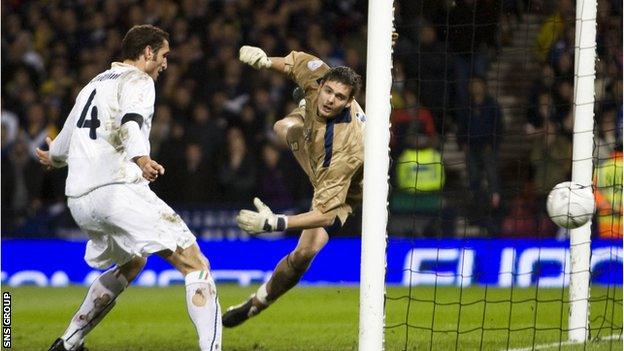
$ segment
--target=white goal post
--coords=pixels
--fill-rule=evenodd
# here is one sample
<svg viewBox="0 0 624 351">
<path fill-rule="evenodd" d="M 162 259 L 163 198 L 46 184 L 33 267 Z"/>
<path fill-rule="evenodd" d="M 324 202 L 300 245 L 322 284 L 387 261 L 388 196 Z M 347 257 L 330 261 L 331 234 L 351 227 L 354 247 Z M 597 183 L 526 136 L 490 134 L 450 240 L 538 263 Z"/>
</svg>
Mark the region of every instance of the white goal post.
<svg viewBox="0 0 624 351">
<path fill-rule="evenodd" d="M 364 175 L 361 270 L 360 289 L 359 344 L 359 351 L 378 351 L 384 348 L 384 306 L 386 255 L 386 231 L 388 214 L 387 210 L 390 125 L 391 102 L 390 102 L 392 79 L 391 71 L 392 59 L 393 0 L 371 0 L 368 5 L 368 28 L 366 84 L 366 111 L 367 117 L 365 130 Z"/>
<path fill-rule="evenodd" d="M 573 111 L 574 119 L 573 136 L 572 181 L 585 186 L 592 186 L 593 158 L 593 139 L 595 90 L 596 28 L 597 0 L 578 0 L 576 6 L 575 47 L 574 90 L 574 102 Z M 568 340 L 572 342 L 585 342 L 589 337 L 589 327 L 588 323 L 589 311 L 590 262 L 591 242 L 591 220 L 581 227 L 570 231 L 570 254 L 571 258 L 569 295 L 570 305 Z"/>
</svg>

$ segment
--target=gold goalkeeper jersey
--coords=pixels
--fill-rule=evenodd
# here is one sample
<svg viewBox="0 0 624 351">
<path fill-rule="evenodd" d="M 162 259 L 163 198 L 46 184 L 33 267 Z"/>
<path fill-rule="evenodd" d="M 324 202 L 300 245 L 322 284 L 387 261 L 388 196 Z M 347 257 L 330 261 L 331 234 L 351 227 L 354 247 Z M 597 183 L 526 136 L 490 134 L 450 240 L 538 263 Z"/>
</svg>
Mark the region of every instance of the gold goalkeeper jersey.
<svg viewBox="0 0 624 351">
<path fill-rule="evenodd" d="M 343 225 L 353 206 L 361 202 L 362 196 L 363 158 L 363 138 L 365 115 L 358 103 L 354 100 L 349 108 L 345 108 L 339 115 L 331 119 L 325 119 L 317 114 L 317 101 L 319 89 L 319 79 L 331 68 L 318 58 L 306 53 L 293 51 L 285 58 L 286 72 L 305 92 L 306 105 L 293 111 L 289 116 L 298 116 L 303 119 L 303 130 L 299 140 L 291 144 L 291 149 L 299 156 L 314 188 L 313 209 L 317 209 L 324 213 L 340 209 L 337 213 Z"/>
</svg>

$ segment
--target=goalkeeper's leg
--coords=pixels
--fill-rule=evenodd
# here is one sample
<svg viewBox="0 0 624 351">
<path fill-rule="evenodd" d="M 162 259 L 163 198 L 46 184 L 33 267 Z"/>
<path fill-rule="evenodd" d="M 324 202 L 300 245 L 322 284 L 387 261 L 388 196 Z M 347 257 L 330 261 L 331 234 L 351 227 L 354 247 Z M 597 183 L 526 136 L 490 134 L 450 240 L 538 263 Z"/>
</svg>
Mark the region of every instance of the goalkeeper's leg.
<svg viewBox="0 0 624 351">
<path fill-rule="evenodd" d="M 86 336 L 106 315 L 114 306 L 117 297 L 140 272 L 146 264 L 146 258 L 140 257 L 135 257 L 129 262 L 121 266 L 113 268 L 101 274 L 92 284 L 82 304 L 72 319 L 68 327 L 63 336 L 55 341 L 50 350 L 81 350 Z"/>
<path fill-rule="evenodd" d="M 222 316 L 222 322 L 225 327 L 234 327 L 241 324 L 250 317 L 254 316 L 264 309 L 297 284 L 303 275 L 308 269 L 312 261 L 317 254 L 325 245 L 328 241 L 329 237 L 325 229 L 321 228 L 315 228 L 313 229 L 307 229 L 302 232 L 297 247 L 280 261 L 275 268 L 271 278 L 265 283 L 260 286 L 256 293 L 251 296 L 248 300 L 239 305 L 230 307 L 226 313 Z"/>
</svg>

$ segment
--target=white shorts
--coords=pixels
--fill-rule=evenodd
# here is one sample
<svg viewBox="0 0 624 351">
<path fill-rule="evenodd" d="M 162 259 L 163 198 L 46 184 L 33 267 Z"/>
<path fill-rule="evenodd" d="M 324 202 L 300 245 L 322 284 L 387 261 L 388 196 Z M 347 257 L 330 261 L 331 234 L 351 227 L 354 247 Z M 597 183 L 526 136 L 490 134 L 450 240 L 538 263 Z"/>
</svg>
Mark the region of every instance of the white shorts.
<svg viewBox="0 0 624 351">
<path fill-rule="evenodd" d="M 81 229 L 88 234 L 90 239 L 86 246 L 85 260 L 92 268 L 105 269 L 114 264 L 122 265 L 130 261 L 133 257 L 140 256 L 146 257 L 153 253 L 164 250 L 174 251 L 178 248 L 186 249 L 196 242 L 195 237 L 180 217 L 146 185 L 132 184 L 111 184 L 96 189 L 80 197 L 68 197 L 68 205 L 73 217 Z"/>
</svg>

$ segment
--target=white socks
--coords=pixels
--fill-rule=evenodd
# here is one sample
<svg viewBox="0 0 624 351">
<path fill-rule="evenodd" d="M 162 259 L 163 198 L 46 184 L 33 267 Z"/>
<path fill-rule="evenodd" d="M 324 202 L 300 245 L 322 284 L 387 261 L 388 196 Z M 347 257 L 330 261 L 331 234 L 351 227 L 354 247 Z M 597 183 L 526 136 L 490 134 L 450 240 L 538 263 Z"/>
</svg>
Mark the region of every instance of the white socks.
<svg viewBox="0 0 624 351">
<path fill-rule="evenodd" d="M 201 351 L 221 351 L 221 338 L 222 328 L 221 313 L 214 281 L 208 270 L 190 272 L 185 278 L 187 308 L 191 319 L 196 327 L 199 338 L 199 343 Z M 119 273 L 115 274 L 115 267 L 100 275 L 92 284 L 82 304 L 72 319 L 69 326 L 63 335 L 64 347 L 69 350 L 74 350 L 82 344 L 86 335 L 95 327 L 114 306 L 116 297 L 127 287 L 128 283 L 124 276 Z"/>
<path fill-rule="evenodd" d="M 270 305 L 273 301 L 271 301 L 267 299 L 268 295 L 267 288 L 266 289 L 267 283 L 268 282 L 264 282 L 258 289 L 255 295 L 256 299 L 261 303 L 266 306 Z"/>
<path fill-rule="evenodd" d="M 185 276 L 186 294 L 186 300 L 188 312 L 191 319 L 195 325 L 199 338 L 199 346 L 202 351 L 217 351 L 221 350 L 221 343 L 222 325 L 220 307 L 214 281 L 209 271 L 203 270 L 189 273 Z"/>
<path fill-rule="evenodd" d="M 86 296 L 84 301 L 72 319 L 69 326 L 62 337 L 66 349 L 73 350 L 82 344 L 86 335 L 95 327 L 114 306 L 116 297 L 127 287 L 128 283 L 124 276 L 117 271 L 116 268 L 112 268 L 99 276 L 92 284 Z"/>
</svg>

